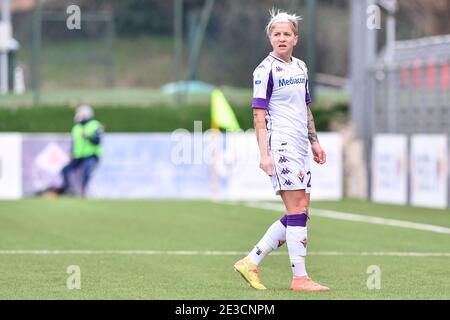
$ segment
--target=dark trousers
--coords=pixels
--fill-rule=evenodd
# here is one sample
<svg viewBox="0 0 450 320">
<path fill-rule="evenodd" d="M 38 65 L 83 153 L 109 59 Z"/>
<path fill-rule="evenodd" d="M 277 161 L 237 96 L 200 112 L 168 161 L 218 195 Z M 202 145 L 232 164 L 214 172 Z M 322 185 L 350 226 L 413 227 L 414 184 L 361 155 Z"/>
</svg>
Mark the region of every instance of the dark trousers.
<svg viewBox="0 0 450 320">
<path fill-rule="evenodd" d="M 85 158 L 73 159 L 62 169 L 63 183 L 59 189 L 57 193 L 62 194 L 66 192 L 70 186 L 70 180 L 69 178 L 71 173 L 80 167 L 81 173 L 81 181 L 82 195 L 84 195 L 87 185 L 90 179 L 92 173 L 95 167 L 98 162 L 97 156 L 91 156 Z"/>
</svg>

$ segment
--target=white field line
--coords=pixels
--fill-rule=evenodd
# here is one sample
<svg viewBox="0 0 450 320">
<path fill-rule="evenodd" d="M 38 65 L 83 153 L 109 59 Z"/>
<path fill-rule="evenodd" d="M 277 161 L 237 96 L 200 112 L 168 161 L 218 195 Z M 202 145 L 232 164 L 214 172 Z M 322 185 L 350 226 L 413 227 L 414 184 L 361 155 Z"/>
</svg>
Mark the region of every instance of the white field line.
<svg viewBox="0 0 450 320">
<path fill-rule="evenodd" d="M 240 251 L 186 251 L 182 250 L 178 251 L 148 250 L 0 250 L 0 255 L 158 255 L 181 256 L 244 256 L 248 254 L 248 252 Z M 450 257 L 450 252 L 349 252 L 327 251 L 308 252 L 308 255 L 325 256 L 383 256 L 416 257 Z M 271 255 L 288 255 L 286 251 L 280 252 L 276 251 L 271 253 Z"/>
<path fill-rule="evenodd" d="M 238 256 L 247 255 L 249 252 L 239 251 L 188 251 L 184 250 L 174 251 L 152 250 L 46 250 L 0 250 L 0 254 L 5 255 L 98 255 L 102 254 L 121 255 L 174 255 L 179 256 L 183 255 L 188 256 Z M 450 228 L 412 222 L 368 216 L 354 214 L 320 209 L 314 209 L 314 215 L 324 217 L 342 220 L 355 221 L 400 227 L 420 230 L 448 234 L 450 234 Z M 450 257 L 450 252 L 351 252 L 323 251 L 321 252 L 308 252 L 309 255 L 328 256 L 401 256 L 424 257 Z M 279 211 L 284 213 L 284 205 L 264 202 L 248 202 L 243 204 L 250 207 Z M 275 255 L 287 255 L 287 252 L 279 252 L 275 251 L 270 254 Z M 232 205 L 242 205 L 241 203 L 233 202 L 219 202 Z"/>
<path fill-rule="evenodd" d="M 450 234 L 450 228 L 433 225 L 412 222 L 401 220 L 392 219 L 348 213 L 314 208 L 312 213 L 312 217 L 317 216 L 341 220 L 361 222 L 377 224 L 418 230 L 446 234 Z M 230 202 L 220 202 L 226 204 L 237 204 L 244 205 L 248 207 L 265 209 L 278 211 L 281 212 L 285 212 L 285 208 L 284 205 L 264 202 L 248 202 L 244 203 Z"/>
</svg>

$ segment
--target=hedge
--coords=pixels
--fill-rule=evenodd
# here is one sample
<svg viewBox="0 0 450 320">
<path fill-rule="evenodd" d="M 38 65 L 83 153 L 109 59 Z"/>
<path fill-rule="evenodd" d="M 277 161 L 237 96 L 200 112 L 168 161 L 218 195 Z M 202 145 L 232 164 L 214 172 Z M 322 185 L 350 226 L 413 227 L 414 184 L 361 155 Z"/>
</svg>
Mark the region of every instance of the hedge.
<svg viewBox="0 0 450 320">
<path fill-rule="evenodd" d="M 194 121 L 202 121 L 203 130 L 209 129 L 211 124 L 210 115 L 210 107 L 206 105 L 202 106 L 169 107 L 165 106 L 148 108 L 128 106 L 124 107 L 95 107 L 96 118 L 104 124 L 106 132 L 170 132 L 179 128 L 184 128 L 193 132 Z M 40 106 L 27 108 L 0 108 L 0 131 L 7 132 L 69 132 L 73 124 L 74 109 L 66 106 L 53 107 Z M 328 131 L 330 123 L 333 119 L 346 116 L 348 107 L 344 104 L 338 104 L 329 109 L 313 108 L 313 112 L 317 131 Z M 246 130 L 253 127 L 252 109 L 248 107 L 235 107 L 235 113 L 242 129 Z"/>
</svg>

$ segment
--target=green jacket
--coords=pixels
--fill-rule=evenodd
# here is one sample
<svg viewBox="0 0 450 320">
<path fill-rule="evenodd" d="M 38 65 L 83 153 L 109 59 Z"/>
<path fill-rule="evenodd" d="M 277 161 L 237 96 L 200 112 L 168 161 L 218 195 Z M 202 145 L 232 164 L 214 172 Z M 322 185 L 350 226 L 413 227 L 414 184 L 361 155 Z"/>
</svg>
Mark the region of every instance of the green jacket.
<svg viewBox="0 0 450 320">
<path fill-rule="evenodd" d="M 101 123 L 96 120 L 92 119 L 83 124 L 84 123 L 78 123 L 73 126 L 72 131 L 72 157 L 75 159 L 83 158 L 96 155 L 99 159 L 101 155 L 100 136 L 101 132 L 103 131 Z"/>
</svg>

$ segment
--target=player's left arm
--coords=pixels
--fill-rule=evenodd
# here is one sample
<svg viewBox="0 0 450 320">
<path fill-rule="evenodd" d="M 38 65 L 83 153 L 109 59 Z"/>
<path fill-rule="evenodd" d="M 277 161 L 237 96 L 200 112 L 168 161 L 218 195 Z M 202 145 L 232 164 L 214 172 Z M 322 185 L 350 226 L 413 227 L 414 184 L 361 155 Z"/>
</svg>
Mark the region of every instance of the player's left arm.
<svg viewBox="0 0 450 320">
<path fill-rule="evenodd" d="M 314 121 L 313 115 L 309 106 L 307 108 L 308 114 L 307 118 L 308 138 L 311 144 L 311 148 L 313 153 L 313 157 L 314 161 L 320 164 L 324 164 L 326 161 L 326 154 L 322 148 L 320 144 L 318 139 Z"/>
</svg>

